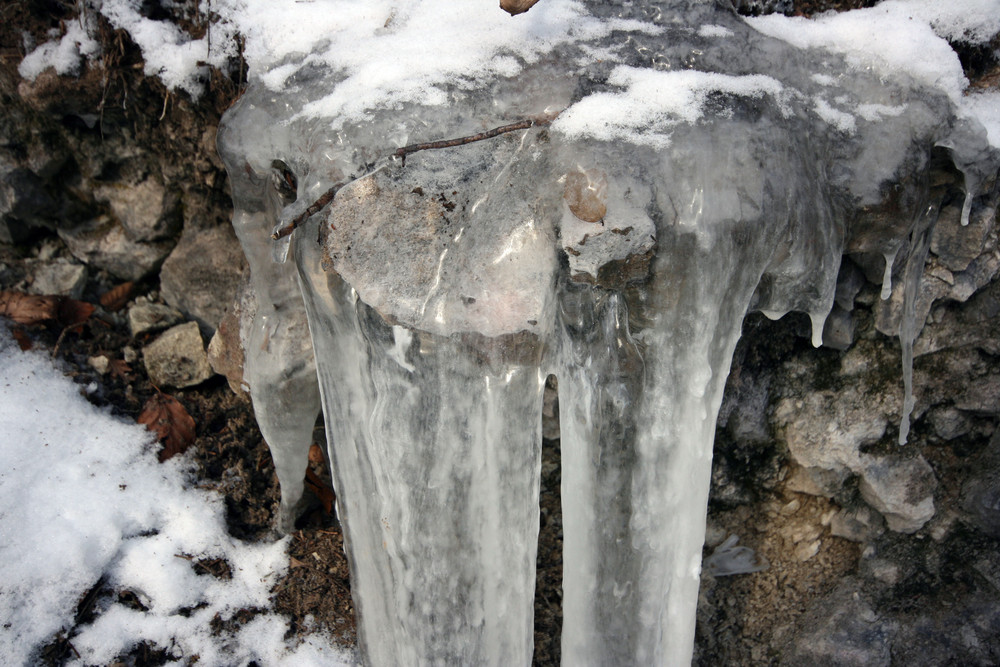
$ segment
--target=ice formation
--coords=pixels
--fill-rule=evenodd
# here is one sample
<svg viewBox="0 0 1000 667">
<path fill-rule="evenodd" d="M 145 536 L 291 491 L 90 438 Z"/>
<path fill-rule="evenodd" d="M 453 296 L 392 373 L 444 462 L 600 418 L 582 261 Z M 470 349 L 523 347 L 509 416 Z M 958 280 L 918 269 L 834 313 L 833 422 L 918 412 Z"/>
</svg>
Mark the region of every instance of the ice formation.
<svg viewBox="0 0 1000 667">
<path fill-rule="evenodd" d="M 223 120 L 218 142 L 233 181 L 237 229 L 254 271 L 258 309 L 247 340 L 248 379 L 262 428 L 279 462 L 283 494 L 297 460 L 306 423 L 311 430 L 317 402 L 302 322 L 308 316 L 359 625 L 359 647 L 368 664 L 530 664 L 532 649 L 532 606 L 538 515 L 542 391 L 547 373 L 559 377 L 564 527 L 563 661 L 567 664 L 690 664 L 716 416 L 743 317 L 751 309 L 776 317 L 793 310 L 810 314 L 817 345 L 833 303 L 843 253 L 886 258 L 886 284 L 895 276 L 907 286 L 901 337 L 907 365 L 912 356 L 915 293 L 937 211 L 942 202 L 965 195 L 969 210 L 998 160 L 981 123 L 958 113 L 963 78 L 954 53 L 928 30 L 926 47 L 946 59 L 937 70 L 875 53 L 860 57 L 846 38 L 797 43 L 769 22 L 746 23 L 722 3 L 682 0 L 660 3 L 549 0 L 514 18 L 467 2 L 345 5 L 349 17 L 325 28 L 328 40 L 301 51 L 286 45 L 249 53 L 254 70 L 250 88 Z M 522 119 L 545 119 L 541 126 L 462 145 L 392 157 L 399 146 L 471 135 Z M 341 186 L 331 204 L 271 249 L 271 231 L 295 218 L 334 184 Z"/>
</svg>

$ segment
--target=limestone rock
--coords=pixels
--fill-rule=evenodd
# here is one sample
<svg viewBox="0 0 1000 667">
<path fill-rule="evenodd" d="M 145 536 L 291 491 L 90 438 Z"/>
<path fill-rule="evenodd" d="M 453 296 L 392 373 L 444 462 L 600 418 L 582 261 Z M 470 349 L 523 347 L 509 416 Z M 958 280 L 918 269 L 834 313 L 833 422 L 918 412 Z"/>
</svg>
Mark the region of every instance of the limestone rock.
<svg viewBox="0 0 1000 667">
<path fill-rule="evenodd" d="M 208 361 L 215 372 L 225 376 L 232 391 L 240 397 L 249 397 L 243 379 L 244 353 L 240 340 L 240 326 L 239 315 L 233 311 L 229 311 L 222 319 L 208 346 Z"/>
<path fill-rule="evenodd" d="M 175 308 L 161 304 L 152 303 L 140 296 L 128 312 L 129 327 L 134 338 L 141 334 L 159 331 L 169 328 L 183 321 L 183 314 Z"/>
<path fill-rule="evenodd" d="M 849 578 L 830 594 L 816 600 L 798 622 L 798 630 L 789 648 L 782 657 L 781 665 L 829 665 L 866 667 L 889 666 L 891 662 L 890 642 L 895 629 L 894 624 L 880 618 L 867 600 L 858 593 L 861 583 Z"/>
<path fill-rule="evenodd" d="M 979 209 L 970 216 L 969 224 L 963 227 L 960 220 L 962 208 L 961 201 L 950 206 L 943 208 L 939 216 L 931 238 L 931 251 L 952 271 L 964 271 L 984 250 L 995 216 L 995 209 Z"/>
<path fill-rule="evenodd" d="M 162 297 L 169 304 L 177 308 L 200 324 L 204 332 L 212 332 L 217 328 L 225 313 L 225 307 L 236 293 L 245 263 L 244 256 L 230 225 L 201 230 L 186 229 L 176 247 L 164 263 L 160 276 Z"/>
<path fill-rule="evenodd" d="M 834 471 L 845 469 L 856 471 L 860 468 L 860 447 L 878 440 L 884 435 L 888 422 L 882 410 L 872 409 L 872 396 L 853 384 L 840 393 L 828 391 L 810 392 L 801 399 L 783 398 L 778 404 L 774 413 L 775 424 L 786 442 L 793 459 L 800 465 L 807 468 L 820 468 Z"/>
<path fill-rule="evenodd" d="M 143 349 L 144 362 L 151 381 L 154 385 L 180 388 L 197 385 L 211 377 L 213 373 L 208 361 L 198 324 L 193 321 L 168 329 L 156 340 Z"/>
<path fill-rule="evenodd" d="M 59 234 L 74 256 L 84 263 L 105 269 L 119 278 L 134 281 L 139 280 L 150 274 L 160 265 L 170 252 L 173 242 L 168 240 L 148 243 L 131 240 L 121 224 L 109 217 L 103 216 L 77 227 L 70 229 L 59 229 Z"/>
<path fill-rule="evenodd" d="M 172 237 L 180 228 L 183 221 L 179 193 L 168 189 L 155 178 L 149 177 L 135 185 L 110 184 L 101 186 L 95 190 L 95 199 L 105 202 L 125 229 L 130 239 L 139 242 L 158 241 Z"/>
<path fill-rule="evenodd" d="M 860 491 L 863 498 L 884 516 L 890 530 L 911 534 L 923 527 L 933 516 L 935 511 L 933 493 L 937 486 L 937 481 L 930 466 L 922 456 L 906 458 L 896 455 L 878 458 L 865 455 L 861 474 Z"/>
<path fill-rule="evenodd" d="M 58 258 L 51 261 L 40 261 L 35 263 L 33 267 L 33 280 L 27 291 L 33 294 L 66 296 L 76 299 L 81 297 L 87 278 L 87 271 L 85 266 L 64 258 Z"/>
</svg>

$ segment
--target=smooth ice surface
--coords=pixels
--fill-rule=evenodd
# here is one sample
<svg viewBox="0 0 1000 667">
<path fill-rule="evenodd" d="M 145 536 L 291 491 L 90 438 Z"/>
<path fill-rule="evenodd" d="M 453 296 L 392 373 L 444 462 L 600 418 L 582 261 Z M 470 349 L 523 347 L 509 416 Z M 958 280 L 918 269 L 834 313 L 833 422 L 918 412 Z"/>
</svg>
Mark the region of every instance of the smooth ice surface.
<svg viewBox="0 0 1000 667">
<path fill-rule="evenodd" d="M 317 636 L 297 646 L 283 640 L 288 624 L 280 615 L 261 614 L 235 634 L 212 632 L 212 618 L 227 619 L 243 608 L 268 607 L 271 588 L 288 565 L 284 542 L 251 546 L 227 536 L 222 497 L 189 487 L 183 456 L 158 464 L 152 436 L 144 427 L 121 421 L 87 402 L 78 386 L 54 368 L 46 352 L 21 352 L 4 326 L 0 330 L 0 652 L 6 665 L 39 664 L 38 651 L 59 632 L 74 628 L 74 613 L 80 600 L 103 576 L 110 590 L 131 590 L 149 610 L 144 612 L 98 599 L 98 618 L 91 624 L 76 627 L 71 641 L 79 656 L 68 664 L 110 664 L 114 658 L 144 639 L 168 650 L 174 648 L 207 664 L 329 665 L 350 663 L 352 657 Z M 230 581 L 197 575 L 188 558 L 225 558 L 233 575 Z"/>
<path fill-rule="evenodd" d="M 772 316 L 795 310 L 809 314 L 818 345 L 845 251 L 881 259 L 909 246 L 898 276 L 906 288 L 901 329 L 907 397 L 904 412 L 912 406 L 911 371 L 915 293 L 938 208 L 948 195 L 930 176 L 937 163 L 950 160 L 963 175 L 968 209 L 998 159 L 978 114 L 960 102 L 966 83 L 957 57 L 926 16 L 914 18 L 893 2 L 866 12 L 808 22 L 777 17 L 747 22 L 712 2 L 632 3 L 545 1 L 519 17 L 430 0 L 397 8 L 386 3 L 346 4 L 341 18 L 308 7 L 323 38 L 289 34 L 290 17 L 274 16 L 267 32 L 250 23 L 251 87 L 227 115 L 218 135 L 248 244 L 299 214 L 334 184 L 343 184 L 332 203 L 292 235 L 286 264 L 296 265 L 311 331 L 359 622 L 360 650 L 372 664 L 527 664 L 530 660 L 542 386 L 548 372 L 559 377 L 564 527 L 563 657 L 566 664 L 690 664 L 716 415 L 744 315 L 753 308 Z M 553 118 L 553 123 L 476 142 L 392 158 L 399 146 L 466 136 L 523 119 Z M 228 16 L 238 25 L 257 6 L 248 1 Z"/>
</svg>

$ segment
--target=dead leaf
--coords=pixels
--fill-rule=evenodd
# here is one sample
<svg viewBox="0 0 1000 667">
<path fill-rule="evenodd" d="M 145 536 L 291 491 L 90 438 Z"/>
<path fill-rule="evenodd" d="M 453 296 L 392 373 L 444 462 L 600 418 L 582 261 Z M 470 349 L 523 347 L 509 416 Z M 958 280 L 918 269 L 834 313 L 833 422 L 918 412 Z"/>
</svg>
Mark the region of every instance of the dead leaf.
<svg viewBox="0 0 1000 667">
<path fill-rule="evenodd" d="M 7 317 L 20 324 L 29 325 L 55 319 L 57 313 L 59 297 L 49 296 L 29 295 L 21 292 L 11 291 L 2 291 L 0 295 L 0 314 Z"/>
<path fill-rule="evenodd" d="M 94 312 L 96 308 L 93 304 L 62 297 L 56 297 L 59 299 L 57 317 L 59 323 L 64 327 L 69 328 L 77 326 L 86 322 Z"/>
<path fill-rule="evenodd" d="M 334 498 L 333 490 L 318 477 L 311 469 L 306 468 L 306 487 L 310 489 L 318 498 L 327 514 L 332 514 Z"/>
<path fill-rule="evenodd" d="M 127 382 L 132 371 L 131 367 L 127 362 L 122 359 L 112 359 L 108 366 L 108 371 L 111 377 L 120 379 L 123 381 Z"/>
<path fill-rule="evenodd" d="M 573 215 L 582 221 L 596 223 L 601 221 L 606 216 L 607 178 L 604 172 L 596 169 L 588 170 L 583 169 L 566 174 L 564 184 L 564 198 Z"/>
<path fill-rule="evenodd" d="M 317 444 L 313 443 L 310 447 L 308 455 L 308 461 L 312 463 L 325 463 L 323 452 Z"/>
<path fill-rule="evenodd" d="M 100 296 L 100 304 L 107 310 L 111 312 L 116 312 L 126 305 L 133 293 L 134 283 L 130 281 L 120 284 L 112 289 Z"/>
<path fill-rule="evenodd" d="M 148 400 L 136 421 L 145 425 L 150 430 L 157 434 L 158 439 L 165 444 L 157 457 L 161 463 L 185 451 L 195 439 L 195 422 L 180 402 L 172 396 L 158 392 Z"/>
<path fill-rule="evenodd" d="M 527 11 L 540 0 L 500 0 L 500 7 L 513 16 Z"/>
<path fill-rule="evenodd" d="M 24 329 L 20 327 L 15 327 L 12 331 L 12 335 L 22 351 L 26 351 L 32 349 L 33 343 Z"/>
<path fill-rule="evenodd" d="M 53 295 L 31 295 L 15 291 L 2 291 L 0 295 L 0 315 L 6 316 L 19 324 L 30 325 L 53 320 L 65 327 L 77 326 L 87 321 L 96 308 L 93 304 Z"/>
</svg>

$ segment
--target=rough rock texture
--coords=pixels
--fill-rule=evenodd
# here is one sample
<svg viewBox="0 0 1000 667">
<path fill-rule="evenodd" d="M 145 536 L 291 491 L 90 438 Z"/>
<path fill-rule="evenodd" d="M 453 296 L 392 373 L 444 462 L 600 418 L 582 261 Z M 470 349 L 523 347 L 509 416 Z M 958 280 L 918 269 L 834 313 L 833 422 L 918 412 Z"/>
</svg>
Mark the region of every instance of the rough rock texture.
<svg viewBox="0 0 1000 667">
<path fill-rule="evenodd" d="M 153 342 L 143 348 L 143 359 L 151 381 L 155 385 L 179 388 L 197 385 L 211 377 L 213 373 L 208 361 L 198 324 L 194 322 L 188 322 L 169 329 Z"/>
<path fill-rule="evenodd" d="M 198 322 L 206 333 L 211 334 L 222 320 L 226 306 L 236 291 L 246 263 L 231 226 L 203 229 L 186 229 L 177 246 L 164 263 L 160 275 L 161 293 L 165 301 L 174 306 Z"/>
<path fill-rule="evenodd" d="M 139 297 L 128 311 L 129 328 L 134 338 L 142 334 L 158 332 L 171 327 L 183 321 L 184 317 L 182 313 L 176 309 L 165 305 L 151 302 L 145 297 Z"/>
</svg>

